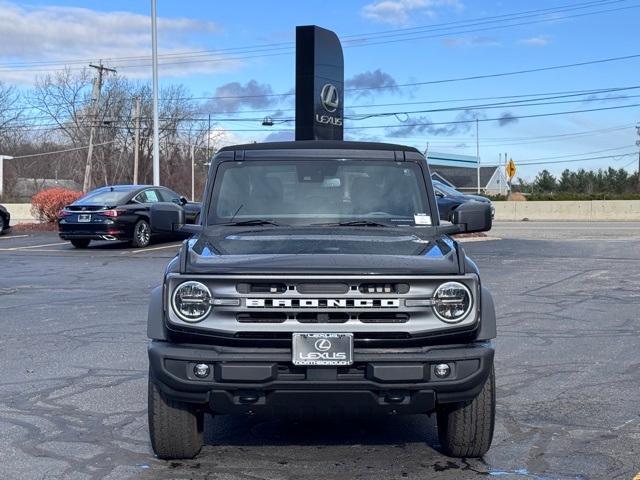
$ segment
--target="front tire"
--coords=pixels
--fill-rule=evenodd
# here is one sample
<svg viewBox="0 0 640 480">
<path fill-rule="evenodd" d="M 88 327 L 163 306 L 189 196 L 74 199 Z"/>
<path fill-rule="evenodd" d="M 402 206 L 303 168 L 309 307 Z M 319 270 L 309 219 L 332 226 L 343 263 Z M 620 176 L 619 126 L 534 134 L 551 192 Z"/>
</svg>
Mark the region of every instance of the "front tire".
<svg viewBox="0 0 640 480">
<path fill-rule="evenodd" d="M 149 223 L 145 220 L 139 220 L 135 225 L 133 231 L 133 237 L 131 241 L 131 245 L 135 248 L 144 248 L 148 246 L 150 242 L 151 238 L 151 228 Z"/>
<path fill-rule="evenodd" d="M 448 456 L 466 458 L 481 457 L 489 450 L 493 437 L 495 418 L 495 375 L 492 367 L 491 372 L 478 396 L 469 402 L 442 405 L 438 408 L 437 415 L 438 433 L 442 451 Z"/>
<path fill-rule="evenodd" d="M 0 235 L 3 234 L 3 233 L 5 229 L 5 222 L 4 217 L 0 216 Z"/>
<path fill-rule="evenodd" d="M 72 241 L 71 239 L 71 244 L 76 248 L 80 249 L 84 249 L 88 247 L 90 243 L 91 240 L 87 239 L 73 239 Z"/>
<path fill-rule="evenodd" d="M 195 407 L 189 404 L 165 398 L 150 374 L 148 385 L 148 419 L 151 444 L 154 452 L 160 459 L 190 459 L 195 457 L 200 451 L 203 445 L 203 430 L 204 412 L 197 411 Z"/>
</svg>

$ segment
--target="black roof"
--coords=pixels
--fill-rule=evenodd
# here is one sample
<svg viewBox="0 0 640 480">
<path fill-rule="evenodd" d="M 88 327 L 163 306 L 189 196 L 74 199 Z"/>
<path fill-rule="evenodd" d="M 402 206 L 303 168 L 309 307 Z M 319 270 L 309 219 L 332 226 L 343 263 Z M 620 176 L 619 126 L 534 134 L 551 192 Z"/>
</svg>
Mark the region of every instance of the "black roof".
<svg viewBox="0 0 640 480">
<path fill-rule="evenodd" d="M 403 145 L 395 144 L 372 142 L 339 141 L 329 140 L 305 140 L 303 141 L 275 142 L 253 143 L 229 146 L 221 148 L 218 152 L 243 150 L 272 150 L 295 149 L 323 149 L 332 150 L 337 149 L 360 150 L 402 151 L 420 153 L 416 148 Z"/>
<path fill-rule="evenodd" d="M 109 190 L 111 189 L 119 191 L 127 191 L 142 190 L 148 188 L 166 188 L 168 187 L 149 185 L 139 184 L 135 185 L 129 184 L 116 184 L 114 185 L 110 185 L 99 187 L 92 191 L 103 190 Z"/>
<path fill-rule="evenodd" d="M 430 169 L 432 173 L 436 173 L 442 178 L 457 188 L 475 188 L 477 185 L 477 171 L 475 167 L 462 167 L 437 165 L 431 164 Z M 486 187 L 498 166 L 480 166 L 480 181 L 481 187 Z"/>
</svg>

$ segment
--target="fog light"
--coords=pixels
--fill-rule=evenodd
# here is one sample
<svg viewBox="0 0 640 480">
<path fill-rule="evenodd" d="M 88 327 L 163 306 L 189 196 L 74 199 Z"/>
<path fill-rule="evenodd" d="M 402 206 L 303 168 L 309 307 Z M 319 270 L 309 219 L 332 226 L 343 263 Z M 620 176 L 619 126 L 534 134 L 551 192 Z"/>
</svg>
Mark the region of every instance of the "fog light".
<svg viewBox="0 0 640 480">
<path fill-rule="evenodd" d="M 437 364 L 434 368 L 434 371 L 435 375 L 439 378 L 444 378 L 448 377 L 451 371 L 451 369 L 449 365 L 445 363 L 441 364 Z"/>
<path fill-rule="evenodd" d="M 210 366 L 206 364 L 200 363 L 195 365 L 193 371 L 195 376 L 199 378 L 204 378 L 208 377 L 210 372 Z"/>
</svg>

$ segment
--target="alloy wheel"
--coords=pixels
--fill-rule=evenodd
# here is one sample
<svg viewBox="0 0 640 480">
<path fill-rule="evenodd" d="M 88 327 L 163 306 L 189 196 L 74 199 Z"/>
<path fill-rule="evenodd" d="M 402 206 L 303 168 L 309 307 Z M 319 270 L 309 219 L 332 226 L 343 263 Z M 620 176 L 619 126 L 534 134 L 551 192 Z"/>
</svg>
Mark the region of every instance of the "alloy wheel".
<svg viewBox="0 0 640 480">
<path fill-rule="evenodd" d="M 136 233 L 135 231 L 136 238 L 138 245 L 145 246 L 149 243 L 150 237 L 150 227 L 148 223 L 144 221 L 142 221 L 137 224 Z"/>
</svg>

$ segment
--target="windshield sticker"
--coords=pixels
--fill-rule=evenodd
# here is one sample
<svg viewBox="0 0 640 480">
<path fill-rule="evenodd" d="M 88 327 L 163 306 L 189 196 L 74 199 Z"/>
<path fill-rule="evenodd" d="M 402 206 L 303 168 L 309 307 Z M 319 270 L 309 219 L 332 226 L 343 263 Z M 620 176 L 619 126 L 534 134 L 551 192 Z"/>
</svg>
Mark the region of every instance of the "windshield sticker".
<svg viewBox="0 0 640 480">
<path fill-rule="evenodd" d="M 416 225 L 431 225 L 431 218 L 430 216 L 425 214 L 426 213 L 419 213 L 414 215 L 414 221 Z"/>
</svg>

